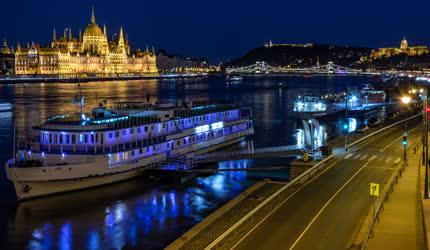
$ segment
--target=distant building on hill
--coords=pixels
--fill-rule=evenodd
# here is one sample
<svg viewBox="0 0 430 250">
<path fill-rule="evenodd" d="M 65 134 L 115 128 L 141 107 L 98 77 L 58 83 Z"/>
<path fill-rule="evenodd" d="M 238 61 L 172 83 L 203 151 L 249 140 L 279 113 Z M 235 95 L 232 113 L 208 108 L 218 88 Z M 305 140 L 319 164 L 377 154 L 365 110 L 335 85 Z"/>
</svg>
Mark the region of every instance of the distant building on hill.
<svg viewBox="0 0 430 250">
<path fill-rule="evenodd" d="M 315 45 L 312 43 L 296 44 L 288 44 L 290 43 L 284 44 L 275 44 L 271 42 L 273 41 L 269 40 L 268 42 L 264 44 L 264 47 L 268 48 L 271 47 L 280 47 L 284 46 L 289 47 L 303 47 L 305 48 L 312 47 Z"/>
<path fill-rule="evenodd" d="M 426 46 L 409 46 L 407 41 L 405 37 L 401 40 L 399 48 L 393 47 L 380 48 L 377 50 L 372 50 L 372 51 L 369 57 L 362 57 L 361 59 L 362 63 L 363 61 L 374 60 L 378 59 L 387 58 L 398 55 L 417 56 L 418 56 L 429 53 L 429 48 Z"/>
</svg>

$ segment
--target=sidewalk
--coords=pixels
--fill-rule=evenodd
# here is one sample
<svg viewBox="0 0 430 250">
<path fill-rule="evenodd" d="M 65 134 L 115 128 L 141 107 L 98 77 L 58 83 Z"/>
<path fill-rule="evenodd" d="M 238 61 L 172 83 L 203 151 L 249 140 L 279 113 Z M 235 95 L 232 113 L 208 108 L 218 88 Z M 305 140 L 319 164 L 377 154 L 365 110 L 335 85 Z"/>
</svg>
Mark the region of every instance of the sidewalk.
<svg viewBox="0 0 430 250">
<path fill-rule="evenodd" d="M 399 178 L 398 184 L 394 186 L 394 190 L 384 208 L 380 217 L 380 221 L 375 225 L 373 237 L 369 241 L 368 249 L 372 250 L 387 249 L 393 250 L 416 249 L 425 249 L 424 241 L 422 212 L 421 205 L 421 193 L 419 185 L 420 150 L 416 154 L 408 153 L 409 160 L 409 164 L 405 169 L 402 177 Z"/>
</svg>

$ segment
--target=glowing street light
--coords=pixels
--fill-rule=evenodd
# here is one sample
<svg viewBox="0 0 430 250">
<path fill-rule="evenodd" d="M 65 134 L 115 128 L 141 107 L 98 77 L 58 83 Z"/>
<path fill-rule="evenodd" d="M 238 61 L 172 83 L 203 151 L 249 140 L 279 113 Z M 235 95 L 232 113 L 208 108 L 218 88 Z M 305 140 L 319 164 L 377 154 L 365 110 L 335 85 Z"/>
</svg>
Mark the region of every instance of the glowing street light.
<svg viewBox="0 0 430 250">
<path fill-rule="evenodd" d="M 401 97 L 401 99 L 402 103 L 407 104 L 409 104 L 411 100 L 412 99 L 408 96 L 405 96 Z"/>
<path fill-rule="evenodd" d="M 406 109 L 405 111 L 405 126 L 404 133 L 403 137 L 402 144 L 404 148 L 404 164 L 407 165 L 407 139 L 408 135 L 407 128 L 407 116 L 408 114 Z M 407 105 L 411 102 L 411 98 L 408 96 L 403 96 L 402 98 L 401 96 L 401 101 L 406 105 Z"/>
</svg>

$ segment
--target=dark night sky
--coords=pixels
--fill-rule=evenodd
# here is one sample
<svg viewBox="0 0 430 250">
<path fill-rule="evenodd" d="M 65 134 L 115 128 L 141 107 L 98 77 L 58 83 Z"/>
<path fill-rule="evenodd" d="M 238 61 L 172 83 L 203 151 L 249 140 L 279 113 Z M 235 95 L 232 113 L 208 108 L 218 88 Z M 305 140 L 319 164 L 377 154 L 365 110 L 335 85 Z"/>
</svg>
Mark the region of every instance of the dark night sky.
<svg viewBox="0 0 430 250">
<path fill-rule="evenodd" d="M 430 1 L 426 0 L 393 1 L 383 0 L 362 0 L 358 1 L 338 0 L 325 1 L 317 0 L 302 0 L 288 1 L 262 0 L 258 1 L 230 0 L 207 1 L 201 0 L 114 0 L 73 1 L 53 0 L 1 0 L 1 15 L 0 36 L 5 37 L 14 44 L 18 41 L 25 45 L 28 41 L 38 41 L 45 45 L 51 40 L 53 27 L 57 28 L 57 35 L 62 33 L 64 27 L 71 27 L 76 36 L 79 28 L 84 29 L 90 18 L 91 6 L 95 6 L 97 23 L 101 25 L 106 23 L 109 35 L 119 30 L 121 24 L 129 36 L 131 46 L 144 48 L 147 44 L 173 52 L 188 56 L 203 56 L 214 62 L 239 56 L 270 39 L 276 42 L 309 42 L 376 47 L 381 46 L 397 46 L 404 33 L 411 44 L 417 43 L 430 44 L 430 19 L 428 13 Z"/>
</svg>

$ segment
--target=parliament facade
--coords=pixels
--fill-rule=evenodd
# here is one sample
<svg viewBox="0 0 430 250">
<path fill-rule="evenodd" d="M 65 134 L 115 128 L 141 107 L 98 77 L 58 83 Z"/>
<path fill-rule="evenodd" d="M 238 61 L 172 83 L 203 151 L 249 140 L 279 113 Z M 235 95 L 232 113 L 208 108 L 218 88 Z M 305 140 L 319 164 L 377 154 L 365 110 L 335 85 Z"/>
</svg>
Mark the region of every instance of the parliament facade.
<svg viewBox="0 0 430 250">
<path fill-rule="evenodd" d="M 66 77 L 69 76 L 104 76 L 135 75 L 158 74 L 155 51 L 149 51 L 148 48 L 144 51 L 139 50 L 132 52 L 128 43 L 128 39 L 124 35 L 122 27 L 117 38 L 109 40 L 105 25 L 102 29 L 96 22 L 95 16 L 93 10 L 90 22 L 82 35 L 80 31 L 78 37 L 73 37 L 71 29 L 66 29 L 62 37 L 58 38 L 54 29 L 51 46 L 47 47 L 43 47 L 34 43 L 24 48 L 19 45 L 16 49 L 15 56 L 15 74 L 20 75 L 53 75 Z"/>
</svg>

